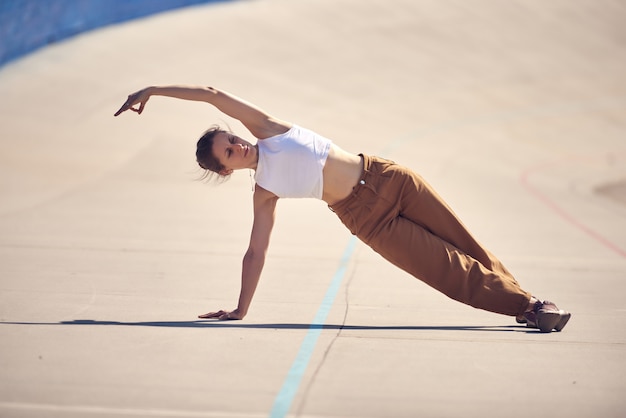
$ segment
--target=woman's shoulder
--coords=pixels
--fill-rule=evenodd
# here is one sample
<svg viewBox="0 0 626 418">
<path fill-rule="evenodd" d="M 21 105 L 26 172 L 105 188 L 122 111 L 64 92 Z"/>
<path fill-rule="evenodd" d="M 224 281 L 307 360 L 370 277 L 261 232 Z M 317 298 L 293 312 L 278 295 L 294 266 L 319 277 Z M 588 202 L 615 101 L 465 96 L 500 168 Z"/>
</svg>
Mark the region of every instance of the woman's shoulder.
<svg viewBox="0 0 626 418">
<path fill-rule="evenodd" d="M 255 204 L 271 201 L 276 201 L 280 198 L 277 195 L 261 186 L 257 183 L 254 187 L 254 191 L 253 198 Z"/>
<path fill-rule="evenodd" d="M 271 119 L 267 121 L 266 125 L 263 130 L 263 133 L 258 139 L 262 141 L 268 139 L 286 134 L 293 130 L 296 125 L 289 122 L 276 119 Z"/>
</svg>

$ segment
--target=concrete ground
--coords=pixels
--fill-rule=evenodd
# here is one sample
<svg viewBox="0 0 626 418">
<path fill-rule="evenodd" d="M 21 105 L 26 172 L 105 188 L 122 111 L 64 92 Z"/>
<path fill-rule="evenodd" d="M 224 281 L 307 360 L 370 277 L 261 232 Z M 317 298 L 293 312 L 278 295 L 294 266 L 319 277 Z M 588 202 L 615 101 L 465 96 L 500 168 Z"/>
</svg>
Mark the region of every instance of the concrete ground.
<svg viewBox="0 0 626 418">
<path fill-rule="evenodd" d="M 221 3 L 177 11 L 92 32 L 35 53 L 0 69 L 0 417 L 316 417 L 623 417 L 626 412 L 626 211 L 624 182 L 626 178 L 626 4 L 609 0 L 499 1 L 266 0 Z M 512 318 L 479 311 L 450 300 L 393 267 L 353 238 L 321 201 L 282 200 L 265 270 L 249 315 L 241 322 L 200 321 L 197 314 L 236 307 L 241 261 L 249 235 L 252 197 L 248 172 L 237 173 L 226 185 L 202 184 L 194 159 L 195 139 L 211 124 L 220 123 L 249 138 L 242 126 L 206 105 L 152 98 L 143 115 L 112 116 L 129 93 L 149 84 L 211 84 L 244 97 L 278 116 L 318 131 L 351 151 L 382 155 L 414 168 L 434 185 L 481 241 L 502 259 L 526 289 L 574 313 L 563 333 L 540 334 L 517 324 Z"/>
</svg>

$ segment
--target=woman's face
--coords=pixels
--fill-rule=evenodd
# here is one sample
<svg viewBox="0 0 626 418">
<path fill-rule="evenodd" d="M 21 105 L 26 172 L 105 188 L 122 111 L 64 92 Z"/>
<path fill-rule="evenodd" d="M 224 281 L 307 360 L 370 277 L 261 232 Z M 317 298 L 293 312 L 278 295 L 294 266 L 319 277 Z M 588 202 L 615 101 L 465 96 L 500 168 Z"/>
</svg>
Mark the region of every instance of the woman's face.
<svg viewBox="0 0 626 418">
<path fill-rule="evenodd" d="M 221 131 L 217 133 L 214 138 L 213 147 L 212 151 L 214 155 L 225 168 L 220 174 L 225 175 L 231 174 L 233 170 L 244 169 L 256 169 L 258 160 L 258 152 L 256 147 L 252 144 L 230 133 Z"/>
</svg>

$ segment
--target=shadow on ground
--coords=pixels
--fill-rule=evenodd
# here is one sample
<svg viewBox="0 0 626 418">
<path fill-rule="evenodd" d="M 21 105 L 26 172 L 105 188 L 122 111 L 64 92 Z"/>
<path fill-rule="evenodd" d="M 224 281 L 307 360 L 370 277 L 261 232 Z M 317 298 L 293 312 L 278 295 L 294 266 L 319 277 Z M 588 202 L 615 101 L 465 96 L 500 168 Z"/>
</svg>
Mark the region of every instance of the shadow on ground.
<svg viewBox="0 0 626 418">
<path fill-rule="evenodd" d="M 86 319 L 46 323 L 44 322 L 0 322 L 5 325 L 29 325 L 40 326 L 57 325 L 118 326 L 129 326 L 175 328 L 225 328 L 258 329 L 319 330 L 340 330 L 344 331 L 359 330 L 375 330 L 383 331 L 387 330 L 400 331 L 485 331 L 508 332 L 539 332 L 536 330 L 527 328 L 523 325 L 490 326 L 389 326 L 327 324 L 283 323 L 250 324 L 237 321 L 204 320 L 188 321 L 156 321 L 134 322 L 106 321 Z"/>
</svg>

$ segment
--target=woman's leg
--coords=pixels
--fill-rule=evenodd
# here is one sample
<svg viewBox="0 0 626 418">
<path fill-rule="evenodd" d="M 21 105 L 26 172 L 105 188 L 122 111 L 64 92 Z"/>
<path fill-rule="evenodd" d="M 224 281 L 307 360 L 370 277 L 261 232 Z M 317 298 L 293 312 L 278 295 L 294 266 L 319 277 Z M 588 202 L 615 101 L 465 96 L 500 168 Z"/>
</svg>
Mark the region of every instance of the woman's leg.
<svg viewBox="0 0 626 418">
<path fill-rule="evenodd" d="M 423 227 L 434 235 L 451 244 L 466 254 L 478 261 L 489 270 L 508 276 L 513 282 L 517 283 L 513 276 L 495 256 L 478 242 L 448 205 L 430 185 L 419 175 L 404 167 L 395 166 L 400 177 L 404 177 L 404 184 L 399 205 L 399 215 Z"/>
<path fill-rule="evenodd" d="M 423 281 L 427 284 L 454 299 L 474 307 L 506 315 L 517 316 L 527 310 L 531 295 L 521 289 L 509 276 L 490 270 L 481 263 L 458 248 L 404 217 L 398 216 L 386 223 L 382 229 L 367 242 L 373 249 L 389 261 Z"/>
<path fill-rule="evenodd" d="M 453 299 L 481 309 L 508 315 L 519 315 L 527 310 L 531 295 L 521 289 L 517 283 L 497 259 L 480 246 L 447 206 L 421 178 L 408 170 L 385 160 L 365 156 L 365 171 L 361 182 L 356 186 L 352 197 L 332 208 L 348 228 L 362 240 L 389 261 Z"/>
</svg>

